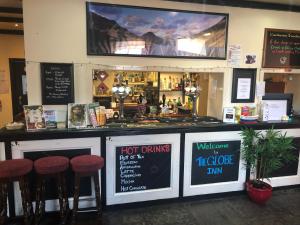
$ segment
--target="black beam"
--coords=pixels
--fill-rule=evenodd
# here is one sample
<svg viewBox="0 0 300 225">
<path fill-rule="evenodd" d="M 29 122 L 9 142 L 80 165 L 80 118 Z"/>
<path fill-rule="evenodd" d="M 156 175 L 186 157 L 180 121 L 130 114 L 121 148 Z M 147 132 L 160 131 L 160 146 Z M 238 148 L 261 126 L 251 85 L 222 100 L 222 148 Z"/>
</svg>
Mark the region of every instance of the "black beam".
<svg viewBox="0 0 300 225">
<path fill-rule="evenodd" d="M 10 13 L 17 14 L 21 14 L 23 13 L 22 8 L 5 7 L 0 7 L 0 13 Z"/>
<path fill-rule="evenodd" d="M 8 22 L 19 23 L 23 23 L 23 18 L 9 17 L 1 17 L 0 15 L 0 22 Z"/>
<path fill-rule="evenodd" d="M 24 31 L 22 30 L 14 30 L 4 29 L 0 29 L 0 34 L 4 34 L 17 35 L 24 35 Z"/>
<path fill-rule="evenodd" d="M 181 2 L 194 3 L 210 5 L 227 6 L 233 7 L 250 8 L 258 9 L 273 10 L 283 11 L 300 12 L 300 6 L 294 5 L 283 4 L 271 3 L 260 2 L 252 1 L 231 0 L 230 0 L 164 0 L 166 1 Z"/>
</svg>

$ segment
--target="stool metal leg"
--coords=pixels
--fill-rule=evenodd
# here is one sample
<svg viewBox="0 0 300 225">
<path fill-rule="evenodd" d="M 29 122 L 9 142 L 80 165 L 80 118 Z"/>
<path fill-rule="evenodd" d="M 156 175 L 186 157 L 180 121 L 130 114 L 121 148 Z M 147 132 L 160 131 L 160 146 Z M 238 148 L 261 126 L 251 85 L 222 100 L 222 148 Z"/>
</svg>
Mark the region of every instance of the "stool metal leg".
<svg viewBox="0 0 300 225">
<path fill-rule="evenodd" d="M 3 185 L 1 181 L 0 184 L 0 215 L 3 209 L 4 204 L 3 202 L 4 196 L 3 198 L 3 193 L 2 188 L 3 190 Z"/>
<path fill-rule="evenodd" d="M 57 184 L 59 200 L 60 208 L 60 212 L 61 224 L 65 224 L 67 219 L 67 215 L 68 201 L 66 190 L 66 185 L 64 173 L 61 173 L 57 174 Z"/>
<path fill-rule="evenodd" d="M 35 225 L 38 225 L 40 221 L 42 215 L 41 202 L 42 190 L 42 186 L 43 180 L 42 176 L 38 175 L 37 179 L 36 196 L 36 201 L 35 218 Z"/>
<path fill-rule="evenodd" d="M 1 186 L 2 186 L 1 190 L 2 202 L 2 209 L 0 213 L 0 225 L 6 224 L 5 223 L 5 222 L 7 215 L 7 206 L 8 190 L 7 192 L 8 187 L 6 186 L 8 186 L 7 182 L 3 182 Z"/>
<path fill-rule="evenodd" d="M 22 176 L 19 180 L 19 184 L 21 193 L 22 203 L 24 217 L 24 221 L 26 225 L 29 225 L 30 223 L 30 208 L 28 207 L 29 205 L 27 197 L 27 192 L 29 192 L 25 189 L 29 187 L 26 187 L 26 182 L 25 180 L 26 178 Z"/>
<path fill-rule="evenodd" d="M 73 207 L 72 224 L 75 224 L 76 222 L 78 207 L 79 197 L 80 191 L 79 193 L 80 189 L 80 174 L 76 173 L 75 174 L 75 183 L 74 194 Z"/>
<path fill-rule="evenodd" d="M 99 176 L 98 170 L 97 172 L 93 174 L 93 176 L 95 187 L 96 203 L 96 205 L 98 213 L 97 213 L 100 219 L 101 219 L 102 215 L 101 199 L 100 194 Z"/>
<path fill-rule="evenodd" d="M 29 180 L 27 176 L 26 175 L 24 179 L 25 185 L 25 193 L 27 204 L 27 206 L 28 212 L 32 220 L 33 214 L 33 208 L 32 204 L 30 191 Z"/>
</svg>

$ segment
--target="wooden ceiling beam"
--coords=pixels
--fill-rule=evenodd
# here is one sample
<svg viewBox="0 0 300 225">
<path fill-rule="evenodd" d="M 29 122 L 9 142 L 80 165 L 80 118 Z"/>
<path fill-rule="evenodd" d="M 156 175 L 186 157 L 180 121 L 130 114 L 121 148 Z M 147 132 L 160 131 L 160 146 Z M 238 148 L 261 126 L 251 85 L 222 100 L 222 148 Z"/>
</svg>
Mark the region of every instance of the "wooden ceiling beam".
<svg viewBox="0 0 300 225">
<path fill-rule="evenodd" d="M 22 14 L 23 12 L 22 8 L 5 7 L 0 7 L 0 13 L 7 13 L 18 14 Z"/>
<path fill-rule="evenodd" d="M 23 19 L 22 18 L 12 17 L 1 17 L 0 15 L 0 22 L 7 22 L 11 23 L 9 22 L 14 23 L 23 23 Z"/>
<path fill-rule="evenodd" d="M 24 35 L 24 31 L 22 30 L 14 30 L 4 29 L 0 29 L 0 34 L 4 34 L 15 35 Z"/>
</svg>

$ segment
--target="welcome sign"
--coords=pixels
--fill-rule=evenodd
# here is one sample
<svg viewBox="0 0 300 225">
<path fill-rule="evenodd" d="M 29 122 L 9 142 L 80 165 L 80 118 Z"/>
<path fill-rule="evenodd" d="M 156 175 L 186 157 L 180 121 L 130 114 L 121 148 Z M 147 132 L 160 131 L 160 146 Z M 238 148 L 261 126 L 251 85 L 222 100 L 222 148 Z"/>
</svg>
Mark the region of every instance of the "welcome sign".
<svg viewBox="0 0 300 225">
<path fill-rule="evenodd" d="M 195 185 L 213 183 L 232 181 L 238 180 L 240 149 L 241 141 L 222 141 L 220 142 L 201 142 L 193 143 L 192 150 L 192 168 L 191 185 Z"/>
</svg>

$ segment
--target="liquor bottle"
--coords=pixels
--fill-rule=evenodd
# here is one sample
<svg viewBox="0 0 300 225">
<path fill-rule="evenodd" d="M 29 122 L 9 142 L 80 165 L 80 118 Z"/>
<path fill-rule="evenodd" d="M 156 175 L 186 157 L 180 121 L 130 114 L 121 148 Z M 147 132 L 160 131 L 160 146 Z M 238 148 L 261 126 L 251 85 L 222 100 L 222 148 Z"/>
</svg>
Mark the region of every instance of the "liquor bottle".
<svg viewBox="0 0 300 225">
<path fill-rule="evenodd" d="M 167 90 L 168 88 L 167 89 L 168 86 L 167 82 L 166 77 L 164 77 L 163 90 Z"/>
<path fill-rule="evenodd" d="M 179 78 L 176 78 L 176 82 L 175 87 L 176 90 L 179 90 Z"/>
<path fill-rule="evenodd" d="M 176 82 L 174 77 L 173 79 L 172 86 L 172 90 L 176 90 Z"/>
<path fill-rule="evenodd" d="M 163 106 L 165 106 L 166 101 L 166 97 L 165 94 L 163 94 L 162 99 Z"/>
<path fill-rule="evenodd" d="M 182 106 L 181 99 L 182 98 L 178 97 L 177 104 L 177 106 Z"/>
<path fill-rule="evenodd" d="M 172 88 L 172 83 L 171 76 L 169 76 L 169 78 L 168 89 L 171 90 Z"/>
</svg>

